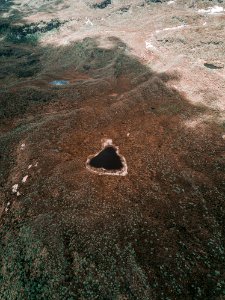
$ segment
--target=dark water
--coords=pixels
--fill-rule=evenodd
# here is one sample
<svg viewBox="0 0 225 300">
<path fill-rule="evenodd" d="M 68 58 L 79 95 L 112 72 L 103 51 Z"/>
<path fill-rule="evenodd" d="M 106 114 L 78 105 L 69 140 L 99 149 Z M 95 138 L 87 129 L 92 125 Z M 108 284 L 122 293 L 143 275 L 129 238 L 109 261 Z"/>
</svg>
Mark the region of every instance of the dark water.
<svg viewBox="0 0 225 300">
<path fill-rule="evenodd" d="M 98 155 L 91 159 L 90 164 L 90 166 L 97 168 L 103 168 L 107 170 L 118 170 L 122 169 L 123 166 L 120 158 L 113 147 L 106 147 L 105 149 L 101 151 Z"/>
</svg>

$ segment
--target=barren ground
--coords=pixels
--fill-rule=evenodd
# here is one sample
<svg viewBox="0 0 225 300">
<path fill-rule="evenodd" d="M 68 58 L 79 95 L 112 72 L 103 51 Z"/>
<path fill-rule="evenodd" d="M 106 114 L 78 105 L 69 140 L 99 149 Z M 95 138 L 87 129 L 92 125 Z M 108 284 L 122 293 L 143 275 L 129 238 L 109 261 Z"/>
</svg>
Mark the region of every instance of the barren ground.
<svg viewBox="0 0 225 300">
<path fill-rule="evenodd" d="M 120 299 L 225 299 L 225 222 L 225 149 L 225 16 L 224 3 L 200 1 L 193 2 L 175 1 L 148 4 L 144 1 L 115 1 L 103 9 L 92 6 L 102 1 L 39 1 L 18 0 L 0 2 L 0 223 L 0 299 Z M 126 176 L 101 175 L 89 171 L 86 165 L 87 158 L 100 151 L 103 139 L 111 139 L 127 162 L 128 172 Z M 55 86 L 50 83 L 56 80 L 67 80 L 68 84 Z"/>
</svg>

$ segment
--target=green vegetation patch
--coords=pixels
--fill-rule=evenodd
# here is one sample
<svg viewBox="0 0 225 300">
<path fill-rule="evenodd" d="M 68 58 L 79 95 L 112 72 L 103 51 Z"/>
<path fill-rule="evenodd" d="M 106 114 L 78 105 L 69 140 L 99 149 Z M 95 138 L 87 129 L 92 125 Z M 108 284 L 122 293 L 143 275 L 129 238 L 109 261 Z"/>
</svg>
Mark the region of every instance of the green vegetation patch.
<svg viewBox="0 0 225 300">
<path fill-rule="evenodd" d="M 31 105 L 35 105 L 44 103 L 55 100 L 57 99 L 57 95 L 52 91 L 45 92 L 37 88 L 27 88 L 22 90 L 17 93 L 12 92 L 4 91 L 0 94 L 0 117 L 1 119 L 14 117 L 23 115 Z"/>
<path fill-rule="evenodd" d="M 57 29 L 63 24 L 66 22 L 64 21 L 62 22 L 56 19 L 46 22 L 42 21 L 38 23 L 25 24 L 21 25 L 11 25 L 7 27 L 3 27 L 6 33 L 6 40 L 13 43 L 21 43 L 36 44 L 40 35 L 41 34 Z"/>
<path fill-rule="evenodd" d="M 25 299 L 30 300 L 47 299 L 118 299 L 124 296 L 128 299 L 149 299 L 150 293 L 150 289 L 147 283 L 147 279 L 137 260 L 135 252 L 130 243 L 122 249 L 117 245 L 113 244 L 108 238 L 103 236 L 105 247 L 101 249 L 81 251 L 78 246 L 78 237 L 72 235 L 65 231 L 58 234 L 57 239 L 59 246 L 55 255 L 45 244 L 34 230 L 30 222 L 21 220 L 21 212 L 18 212 L 13 215 L 11 220 L 7 220 L 0 228 L 0 293 L 4 300 L 19 300 Z"/>
</svg>

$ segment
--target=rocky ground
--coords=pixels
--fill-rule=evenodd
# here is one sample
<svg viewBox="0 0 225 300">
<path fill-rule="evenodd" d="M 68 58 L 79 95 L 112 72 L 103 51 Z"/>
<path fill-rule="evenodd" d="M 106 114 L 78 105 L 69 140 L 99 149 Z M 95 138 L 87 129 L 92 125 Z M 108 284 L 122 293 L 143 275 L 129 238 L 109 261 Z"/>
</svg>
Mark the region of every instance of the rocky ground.
<svg viewBox="0 0 225 300">
<path fill-rule="evenodd" d="M 225 7 L 222 1 L 107 1 L 39 1 L 17 0 L 13 2 L 2 0 L 0 4 L 0 255 L 0 299 L 173 299 L 225 299 L 225 240 L 224 236 L 225 198 L 225 114 Z M 128 166 L 125 172 L 119 172 L 124 176 L 113 176 L 107 172 L 91 172 L 86 164 L 87 159 L 102 150 L 102 143 L 110 138 Z M 63 79 L 63 86 L 54 84 Z"/>
</svg>

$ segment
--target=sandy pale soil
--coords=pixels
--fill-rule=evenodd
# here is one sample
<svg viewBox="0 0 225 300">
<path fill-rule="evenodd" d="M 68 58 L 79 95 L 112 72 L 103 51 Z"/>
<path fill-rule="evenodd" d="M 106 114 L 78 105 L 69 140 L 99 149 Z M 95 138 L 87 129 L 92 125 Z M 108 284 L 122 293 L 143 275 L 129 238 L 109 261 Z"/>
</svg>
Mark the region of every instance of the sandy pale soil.
<svg viewBox="0 0 225 300">
<path fill-rule="evenodd" d="M 16 1 L 1 4 L 0 35 L 0 152 L 0 296 L 4 299 L 225 299 L 225 241 L 224 237 L 225 197 L 225 17 L 224 4 L 216 2 L 195 2 L 173 1 L 149 4 L 145 1 L 113 1 L 101 10 L 102 1 Z M 112 140 L 126 165 L 124 176 L 114 176 L 106 171 L 94 172 L 87 167 L 87 160 L 102 150 L 102 142 Z M 58 80 L 64 80 L 63 85 L 53 85 Z"/>
</svg>

